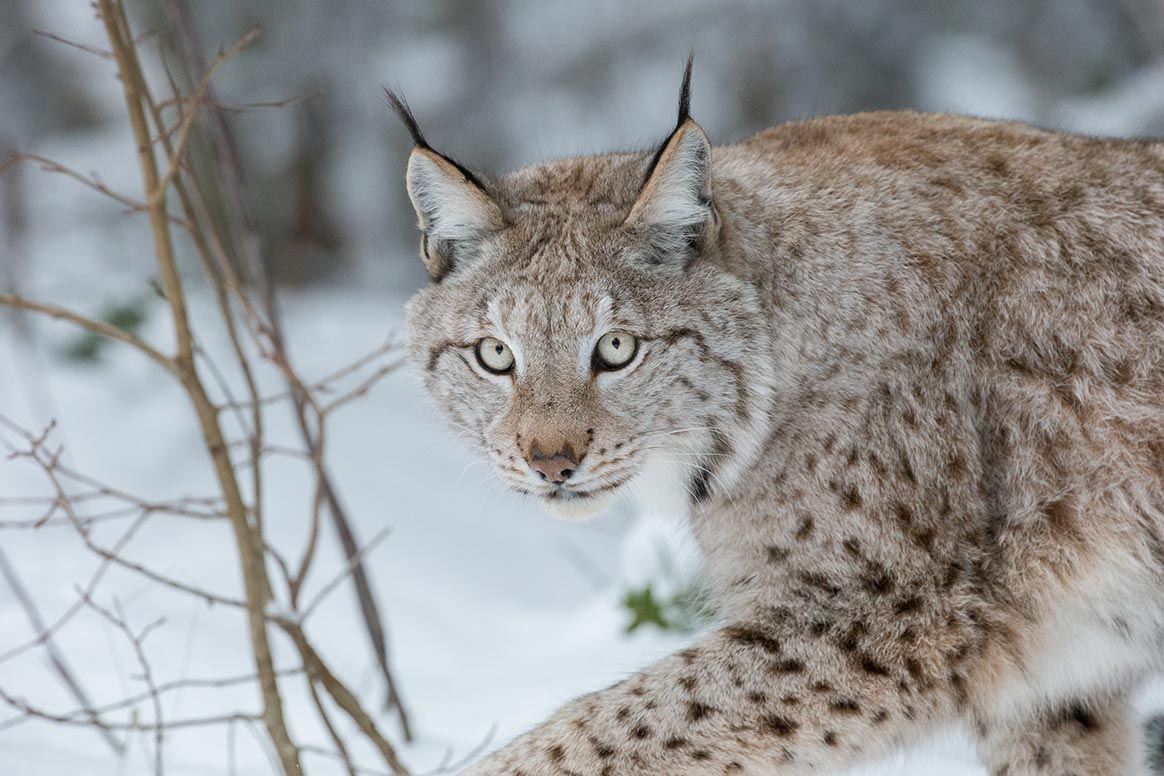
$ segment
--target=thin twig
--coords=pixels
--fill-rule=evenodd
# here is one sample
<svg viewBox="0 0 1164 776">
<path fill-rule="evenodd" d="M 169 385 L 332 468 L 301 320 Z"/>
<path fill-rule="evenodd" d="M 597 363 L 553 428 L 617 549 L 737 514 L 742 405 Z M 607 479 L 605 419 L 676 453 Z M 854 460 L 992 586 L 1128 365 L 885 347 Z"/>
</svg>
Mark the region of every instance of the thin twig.
<svg viewBox="0 0 1164 776">
<path fill-rule="evenodd" d="M 64 655 L 58 650 L 51 636 L 45 635 L 42 642 L 51 664 L 73 696 L 81 706 L 80 713 L 91 722 L 116 755 L 121 755 L 125 747 L 108 728 L 93 705 L 86 692 L 69 667 Z M 36 605 L 5 554 L 0 549 L 0 571 L 26 614 L 36 634 L 46 634 L 47 630 Z"/>
<path fill-rule="evenodd" d="M 302 608 L 299 618 L 301 622 L 306 620 L 317 608 L 329 594 L 362 565 L 362 559 L 385 539 L 391 532 L 391 528 L 385 527 L 376 533 L 366 545 L 358 549 L 342 570 L 320 589 L 308 604 Z"/>
<path fill-rule="evenodd" d="M 93 708 L 92 712 L 98 715 L 105 715 L 135 706 L 151 697 L 151 692 L 156 692 L 160 697 L 176 691 L 195 688 L 210 689 L 218 689 L 257 682 L 257 675 L 252 673 L 246 675 L 209 679 L 182 679 L 159 683 L 153 690 L 127 696 L 121 699 Z M 73 720 L 89 717 L 90 711 L 83 707 L 72 711 L 60 713 L 56 716 Z M 15 717 L 0 723 L 0 732 L 28 721 L 29 718 Z M 277 675 L 281 678 L 298 676 L 304 673 L 302 668 L 278 670 Z"/>
<path fill-rule="evenodd" d="M 84 316 L 62 307 L 47 303 L 30 300 L 16 294 L 0 293 L 0 304 L 43 314 L 55 319 L 68 321 L 99 335 L 130 345 L 163 367 L 167 372 L 174 373 L 175 367 L 174 361 L 143 340 L 127 330 Z"/>
<path fill-rule="evenodd" d="M 98 604 L 91 598 L 82 592 L 81 597 L 85 604 L 125 635 L 132 647 L 147 686 L 147 694 L 153 708 L 154 727 L 154 768 L 155 776 L 164 776 L 164 748 L 165 726 L 160 697 L 151 666 L 144 649 L 144 643 L 147 636 L 164 622 L 162 618 L 147 625 L 139 632 L 133 632 L 118 602 L 114 602 L 116 613 L 109 609 Z"/>
<path fill-rule="evenodd" d="M 57 34 L 39 29 L 33 29 L 33 34 L 98 57 L 105 59 L 113 59 L 112 52 L 94 47 L 62 36 Z"/>
<path fill-rule="evenodd" d="M 156 721 L 149 723 L 134 719 L 127 722 L 107 722 L 107 726 L 110 730 L 155 732 L 160 726 L 169 731 L 180 729 L 217 725 L 240 721 L 262 721 L 262 715 L 238 712 L 224 715 L 167 720 L 163 725 Z M 90 721 L 66 715 L 55 714 L 33 706 L 23 699 L 17 697 L 0 688 L 0 700 L 22 714 L 46 721 L 69 726 L 91 726 Z"/>
<path fill-rule="evenodd" d="M 310 695 L 324 726 L 336 749 L 337 753 L 349 776 L 357 776 L 357 772 L 346 746 L 333 723 L 314 682 L 309 679 L 307 683 Z"/>
<path fill-rule="evenodd" d="M 299 654 L 309 678 L 324 688 L 336 703 L 351 719 L 366 737 L 375 745 L 384 761 L 396 776 L 410 776 L 408 771 L 398 757 L 394 749 L 378 729 L 373 719 L 362 707 L 353 693 L 326 665 L 312 646 L 298 623 L 281 620 L 278 623 L 291 638 Z"/>
</svg>

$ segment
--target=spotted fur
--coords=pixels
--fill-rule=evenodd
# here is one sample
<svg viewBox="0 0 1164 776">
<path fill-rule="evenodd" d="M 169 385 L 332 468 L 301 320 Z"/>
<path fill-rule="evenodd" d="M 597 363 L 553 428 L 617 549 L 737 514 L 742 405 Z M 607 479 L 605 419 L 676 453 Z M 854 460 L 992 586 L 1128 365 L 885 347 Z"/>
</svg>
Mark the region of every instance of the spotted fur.
<svg viewBox="0 0 1164 776">
<path fill-rule="evenodd" d="M 724 623 L 698 643 L 603 691 L 579 698 L 525 736 L 470 769 L 471 776 L 691 776 L 825 773 L 885 752 L 953 719 L 968 723 L 994 776 L 1143 774 L 1146 753 L 1129 718 L 1128 692 L 1160 666 L 1164 639 L 1164 145 L 1151 141 L 1094 139 L 962 116 L 876 113 L 788 123 L 715 151 L 686 115 L 658 153 L 626 153 L 553 161 L 494 179 L 470 174 L 423 144 L 410 179 L 434 281 L 409 303 L 410 352 L 437 404 L 515 489 L 571 513 L 587 512 L 619 492 L 687 513 L 704 555 Z M 590 361 L 596 339 L 610 329 L 633 333 L 640 348 L 627 369 L 596 373 Z M 563 488 L 538 479 L 528 462 L 529 451 L 566 445 L 579 466 Z M 475 362 L 474 344 L 485 335 L 503 340 L 516 356 L 512 375 L 489 375 Z"/>
</svg>

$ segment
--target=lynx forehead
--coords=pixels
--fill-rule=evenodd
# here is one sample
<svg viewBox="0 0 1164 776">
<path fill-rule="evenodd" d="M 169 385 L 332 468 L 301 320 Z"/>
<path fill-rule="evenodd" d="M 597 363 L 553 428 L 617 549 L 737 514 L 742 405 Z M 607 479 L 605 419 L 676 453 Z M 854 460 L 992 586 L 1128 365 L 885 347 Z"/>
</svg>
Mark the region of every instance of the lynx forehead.
<svg viewBox="0 0 1164 776">
<path fill-rule="evenodd" d="M 1101 140 L 958 116 L 881 112 L 784 124 L 733 146 L 714 148 L 690 115 L 690 60 L 675 128 L 656 151 L 558 160 L 499 177 L 483 176 L 432 150 L 402 99 L 388 98 L 414 138 L 406 181 L 421 229 L 420 254 L 434 281 L 409 302 L 409 351 L 437 405 L 512 488 L 569 517 L 590 515 L 624 492 L 688 515 L 702 549 L 723 624 L 688 648 L 607 689 L 582 697 L 469 771 L 474 776 L 700 776 L 828 773 L 884 752 L 942 723 L 966 723 L 992 776 L 1114 776 L 1146 773 L 1147 751 L 1129 699 L 1140 681 L 1161 668 L 1164 627 L 1164 146 L 1154 141 Z"/>
</svg>

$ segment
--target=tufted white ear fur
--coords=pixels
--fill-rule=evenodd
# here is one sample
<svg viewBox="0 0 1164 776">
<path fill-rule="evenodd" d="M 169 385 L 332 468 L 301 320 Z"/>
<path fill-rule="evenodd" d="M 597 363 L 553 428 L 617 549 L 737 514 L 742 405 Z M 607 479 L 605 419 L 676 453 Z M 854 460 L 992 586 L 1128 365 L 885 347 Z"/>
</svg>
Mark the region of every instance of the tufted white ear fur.
<svg viewBox="0 0 1164 776">
<path fill-rule="evenodd" d="M 504 218 L 499 207 L 472 174 L 430 149 L 418 146 L 410 154 L 407 171 L 407 191 L 416 211 L 422 234 L 422 258 L 430 273 L 438 280 L 452 268 L 454 248 L 457 244 L 475 239 L 504 226 Z"/>
<path fill-rule="evenodd" d="M 692 243 L 708 237 L 718 224 L 711 191 L 711 145 L 703 130 L 692 119 L 686 118 L 664 145 L 639 195 L 626 220 L 626 225 L 647 230 L 655 249 L 664 254 L 685 253 Z"/>
</svg>

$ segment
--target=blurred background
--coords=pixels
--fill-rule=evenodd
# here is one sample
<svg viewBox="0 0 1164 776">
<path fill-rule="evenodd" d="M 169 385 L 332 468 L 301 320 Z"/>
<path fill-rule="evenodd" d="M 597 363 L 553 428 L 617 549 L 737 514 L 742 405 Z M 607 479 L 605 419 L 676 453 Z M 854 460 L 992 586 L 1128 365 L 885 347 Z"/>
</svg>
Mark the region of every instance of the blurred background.
<svg viewBox="0 0 1164 776">
<path fill-rule="evenodd" d="M 948 111 L 1026 120 L 1050 128 L 1105 135 L 1164 136 L 1164 3 L 1159 0 L 978 0 L 967 4 L 918 0 L 639 0 L 469 2 L 342 0 L 204 0 L 190 5 L 205 58 L 259 24 L 263 37 L 218 72 L 214 87 L 239 147 L 240 171 L 286 312 L 289 346 L 306 373 L 322 374 L 372 348 L 400 327 L 402 302 L 425 282 L 402 174 L 411 143 L 382 100 L 383 84 L 405 92 L 433 146 L 473 168 L 495 173 L 553 157 L 652 147 L 670 130 L 684 57 L 695 52 L 693 113 L 715 143 L 730 143 L 782 120 L 877 109 Z M 448 747 L 459 754 L 504 741 L 577 692 L 600 687 L 691 638 L 700 618 L 691 597 L 697 564 L 681 525 L 622 509 L 585 526 L 558 525 L 502 489 L 424 404 L 417 382 L 395 373 L 337 420 L 328 459 L 363 537 L 388 524 L 394 533 L 368 561 L 390 628 L 394 666 L 417 725 L 418 742 L 403 752 L 421 773 L 438 767 Z M 70 330 L 0 308 L 0 414 L 36 429 L 55 419 L 73 464 L 140 493 L 200 493 L 210 488 L 209 470 L 180 397 L 135 356 Z M 38 154 L 92 177 L 90 182 L 142 197 L 118 81 L 93 9 L 84 0 L 0 0 L 0 160 L 15 152 Z M 23 162 L 0 173 L 0 289 L 66 305 L 156 341 L 171 336 L 155 292 L 156 268 L 144 217 L 64 176 Z M 109 592 L 168 622 L 155 638 L 159 661 L 176 677 L 247 671 L 238 619 L 194 604 L 178 609 L 114 574 Z M 64 736 L 48 723 L 8 724 L 0 715 L 0 761 L 19 776 L 150 772 L 140 751 L 112 761 L 93 735 Z M 1 530 L 0 545 L 49 618 L 67 608 L 91 563 L 68 532 Z M 142 533 L 140 550 L 178 578 L 215 579 L 236 590 L 235 566 L 211 530 L 165 522 Z M 42 654 L 2 655 L 34 632 L 12 591 L 0 581 L 0 687 L 67 706 Z M 81 619 L 60 634 L 61 645 L 98 698 L 124 695 L 127 657 L 100 622 Z M 348 600 L 320 624 L 331 658 L 370 697 L 379 691 Z M 271 528 L 276 540 L 302 530 L 303 472 L 280 463 L 266 482 L 272 502 L 288 514 Z M 175 735 L 173 773 L 223 774 L 219 732 Z M 166 0 L 127 2 L 143 52 L 170 52 L 175 38 Z M 24 497 L 45 485 L 17 461 L 0 461 L 0 499 Z M 930 747 L 949 773 L 978 773 L 964 743 L 956 737 Z M 235 739 L 241 773 L 270 773 L 261 744 Z M 181 693 L 175 702 L 186 712 L 213 701 Z M 0 518 L 14 523 L 28 518 L 9 508 Z M 221 334 L 209 333 L 207 347 L 226 347 Z M 150 77 L 166 82 L 154 56 Z M 272 433 L 293 434 L 288 417 Z M 191 272 L 192 296 L 206 293 Z"/>
<path fill-rule="evenodd" d="M 498 172 L 558 155 L 652 146 L 668 130 L 685 52 L 695 51 L 694 113 L 716 143 L 731 142 L 786 119 L 878 109 L 946 110 L 1029 120 L 1045 126 L 1098 134 L 1156 134 L 1164 127 L 1164 4 L 1156 0 L 983 0 L 965 4 L 919 0 L 774 0 L 766 3 L 683 0 L 564 2 L 379 2 L 375 0 L 242 0 L 195 3 L 196 26 L 209 51 L 233 41 L 254 24 L 265 32 L 243 61 L 223 70 L 216 82 L 223 102 L 235 105 L 311 97 L 289 107 L 238 113 L 233 117 L 251 187 L 262 194 L 260 219 L 284 283 L 372 283 L 388 291 L 414 287 L 423 280 L 413 253 L 412 217 L 400 181 L 409 145 L 406 134 L 386 113 L 379 88 L 386 83 L 405 91 L 433 144 L 471 167 Z M 37 29 L 91 39 L 96 29 L 87 4 L 78 0 L 1 0 L 0 9 L 0 152 L 33 149 L 55 140 L 84 141 L 122 120 L 118 104 L 107 98 L 117 86 L 83 54 L 32 34 Z M 166 45 L 166 5 L 160 0 L 136 0 L 134 19 Z"/>
</svg>

